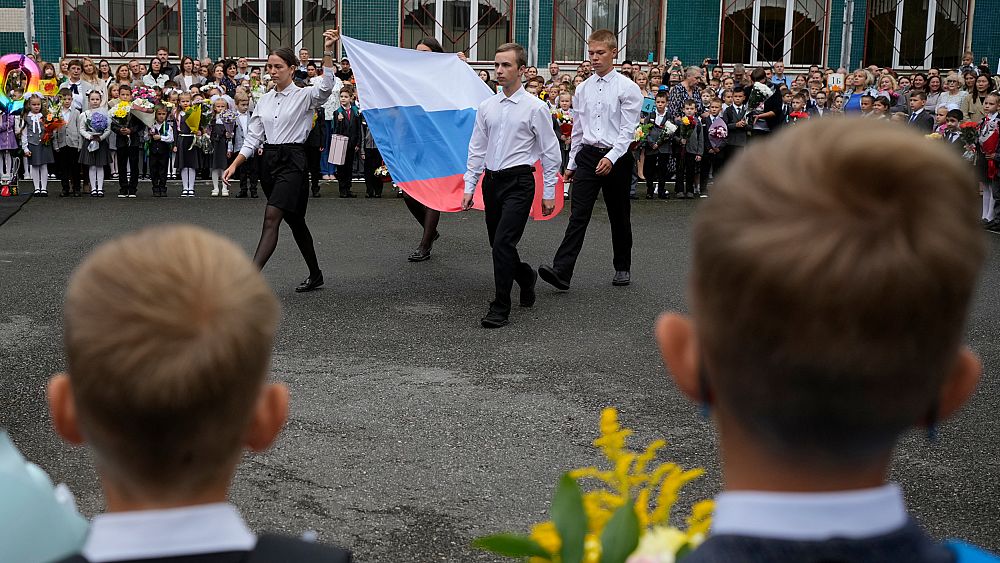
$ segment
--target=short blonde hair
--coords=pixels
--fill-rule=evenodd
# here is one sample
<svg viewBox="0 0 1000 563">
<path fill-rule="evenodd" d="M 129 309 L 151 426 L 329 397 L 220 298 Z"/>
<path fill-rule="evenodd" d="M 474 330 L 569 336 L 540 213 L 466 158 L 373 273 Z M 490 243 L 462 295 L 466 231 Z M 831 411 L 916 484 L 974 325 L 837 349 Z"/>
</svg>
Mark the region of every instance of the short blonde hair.
<svg viewBox="0 0 1000 563">
<path fill-rule="evenodd" d="M 609 49 L 613 50 L 618 48 L 617 36 L 611 30 L 605 29 L 598 29 L 591 33 L 591 34 L 588 38 L 588 44 L 596 42 L 605 44 Z"/>
<path fill-rule="evenodd" d="M 788 459 L 804 459 L 837 467 L 884 456 L 904 429 L 936 416 L 936 401 L 942 382 L 958 354 L 969 304 L 985 253 L 974 172 L 954 151 L 898 124 L 847 118 L 838 120 L 812 120 L 750 147 L 720 177 L 712 197 L 699 211 L 694 226 L 693 268 L 690 287 L 694 319 L 704 364 L 705 381 L 721 407 L 763 446 Z"/>
<path fill-rule="evenodd" d="M 107 242 L 94 251 L 71 276 L 65 302 L 64 320 L 68 373 L 81 431 L 93 448 L 100 470 L 112 474 L 117 482 L 160 492 L 192 493 L 219 481 L 239 458 L 248 422 L 269 368 L 272 345 L 279 316 L 278 302 L 259 272 L 239 246 L 220 236 L 194 226 L 157 226 Z"/>
</svg>

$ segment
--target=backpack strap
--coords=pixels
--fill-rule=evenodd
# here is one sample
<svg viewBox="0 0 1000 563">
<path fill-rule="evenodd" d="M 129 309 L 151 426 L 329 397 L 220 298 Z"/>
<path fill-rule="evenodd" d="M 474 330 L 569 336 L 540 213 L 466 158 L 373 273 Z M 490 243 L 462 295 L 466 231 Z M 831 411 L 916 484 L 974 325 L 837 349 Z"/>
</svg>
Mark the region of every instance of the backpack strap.
<svg viewBox="0 0 1000 563">
<path fill-rule="evenodd" d="M 980 548 L 964 542 L 956 540 L 950 540 L 945 543 L 946 547 L 955 554 L 957 563 L 1000 563 L 1000 557 L 990 553 Z"/>
<path fill-rule="evenodd" d="M 352 552 L 336 547 L 273 534 L 264 534 L 259 536 L 255 548 L 250 553 L 247 563 L 352 563 Z"/>
</svg>

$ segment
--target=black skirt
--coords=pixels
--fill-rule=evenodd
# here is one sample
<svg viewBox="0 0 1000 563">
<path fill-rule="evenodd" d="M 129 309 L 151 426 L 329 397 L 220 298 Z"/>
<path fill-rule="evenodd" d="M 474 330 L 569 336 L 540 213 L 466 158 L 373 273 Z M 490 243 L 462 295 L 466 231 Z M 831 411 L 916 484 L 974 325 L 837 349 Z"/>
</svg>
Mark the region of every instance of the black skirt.
<svg viewBox="0 0 1000 563">
<path fill-rule="evenodd" d="M 289 213 L 305 216 L 309 195 L 309 188 L 306 180 L 307 160 L 304 146 L 300 144 L 285 144 L 283 145 L 264 145 L 259 165 L 261 187 L 268 200 L 268 204 Z"/>
</svg>

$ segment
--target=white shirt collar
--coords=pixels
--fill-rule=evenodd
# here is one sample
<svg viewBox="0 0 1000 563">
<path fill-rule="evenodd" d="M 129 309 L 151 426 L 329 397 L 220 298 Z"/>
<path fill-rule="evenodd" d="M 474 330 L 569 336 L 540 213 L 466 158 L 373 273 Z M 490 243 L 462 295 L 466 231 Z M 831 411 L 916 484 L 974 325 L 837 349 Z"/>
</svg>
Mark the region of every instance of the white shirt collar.
<svg viewBox="0 0 1000 563">
<path fill-rule="evenodd" d="M 716 535 L 735 535 L 774 539 L 809 541 L 820 541 L 836 537 L 840 538 L 859 539 L 884 535 L 902 528 L 908 519 L 901 489 L 895 484 L 888 484 L 878 488 L 826 493 L 784 493 L 749 491 L 724 492 L 716 497 L 711 534 Z"/>
<path fill-rule="evenodd" d="M 274 91 L 277 95 L 288 95 L 294 93 L 300 89 L 294 82 L 290 82 L 283 90 L 279 91 L 275 88 Z"/>
<path fill-rule="evenodd" d="M 197 554 L 252 550 L 256 544 L 256 538 L 246 525 L 236 509 L 226 502 L 163 510 L 138 511 L 102 514 L 93 519 L 88 537 L 80 553 L 92 563 L 161 557 L 173 557 Z"/>
<path fill-rule="evenodd" d="M 616 69 L 612 68 L 606 75 L 602 76 L 595 74 L 598 81 L 604 81 L 609 82 L 614 79 L 614 75 L 618 74 Z"/>
<path fill-rule="evenodd" d="M 508 101 L 516 104 L 520 101 L 523 96 L 527 95 L 526 91 L 522 86 L 509 96 L 504 94 L 500 94 L 501 97 L 500 102 Z"/>
</svg>

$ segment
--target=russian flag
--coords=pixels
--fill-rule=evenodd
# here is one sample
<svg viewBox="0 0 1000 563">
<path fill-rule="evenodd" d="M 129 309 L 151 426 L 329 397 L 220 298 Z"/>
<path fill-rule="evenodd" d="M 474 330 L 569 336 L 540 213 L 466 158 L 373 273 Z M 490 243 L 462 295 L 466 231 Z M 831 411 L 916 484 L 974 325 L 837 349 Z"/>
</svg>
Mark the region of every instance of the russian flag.
<svg viewBox="0 0 1000 563">
<path fill-rule="evenodd" d="M 472 68 L 453 54 L 426 52 L 379 45 L 341 36 L 357 82 L 360 106 L 376 143 L 394 181 L 411 196 L 432 209 L 450 212 L 461 211 L 469 144 L 474 126 L 478 105 L 494 94 Z M 535 163 L 536 194 L 531 216 L 541 220 L 541 166 Z M 556 189 L 556 211 L 546 219 L 555 216 L 563 206 L 561 177 Z M 476 207 L 482 210 L 481 181 L 476 193 Z"/>
</svg>

